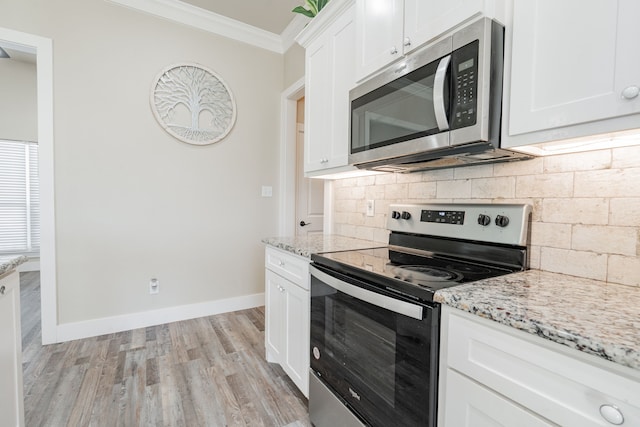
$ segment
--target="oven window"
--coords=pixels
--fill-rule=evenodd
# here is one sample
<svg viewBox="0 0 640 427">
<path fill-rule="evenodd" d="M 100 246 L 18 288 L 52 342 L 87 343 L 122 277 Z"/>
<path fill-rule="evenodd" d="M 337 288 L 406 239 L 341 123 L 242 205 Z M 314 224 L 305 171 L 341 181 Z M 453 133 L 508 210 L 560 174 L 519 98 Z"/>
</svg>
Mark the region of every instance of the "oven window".
<svg viewBox="0 0 640 427">
<path fill-rule="evenodd" d="M 363 96 L 352 101 L 351 112 L 351 154 L 420 137 L 434 134 L 439 132 L 436 120 L 433 99 L 434 83 L 438 60 L 422 67 Z M 449 86 L 447 82 L 444 97 L 448 108 L 448 98 Z"/>
<path fill-rule="evenodd" d="M 360 313 L 342 302 L 328 299 L 326 319 L 333 319 L 333 325 L 325 335 L 325 350 L 343 365 L 352 367 L 352 374 L 358 382 L 367 383 L 372 391 L 389 405 L 393 406 L 395 398 L 394 386 L 396 374 L 395 370 L 396 352 L 396 334 L 394 330 L 383 324 L 375 322 L 369 317 Z"/>
<path fill-rule="evenodd" d="M 425 318 L 418 320 L 369 303 L 337 290 L 312 275 L 311 282 L 311 368 L 352 410 L 372 425 L 416 426 L 432 426 L 435 419 L 435 403 L 437 388 L 437 360 L 439 333 L 439 308 L 421 304 Z M 343 278 L 351 283 L 360 282 L 356 279 Z"/>
</svg>

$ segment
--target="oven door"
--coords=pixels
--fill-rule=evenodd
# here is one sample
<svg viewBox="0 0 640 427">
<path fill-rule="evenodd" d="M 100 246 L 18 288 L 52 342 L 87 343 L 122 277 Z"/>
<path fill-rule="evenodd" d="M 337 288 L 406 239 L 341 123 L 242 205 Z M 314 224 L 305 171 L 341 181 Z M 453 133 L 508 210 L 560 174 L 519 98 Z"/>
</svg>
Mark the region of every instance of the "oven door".
<svg viewBox="0 0 640 427">
<path fill-rule="evenodd" d="M 437 371 L 439 336 L 439 305 L 432 306 L 399 296 L 391 292 L 316 265 L 311 267 L 311 372 L 333 391 L 342 402 L 366 424 L 376 426 L 435 426 L 436 415 Z M 310 409 L 315 406 L 310 395 Z M 320 418 L 315 414 L 311 414 L 312 420 Z"/>
</svg>

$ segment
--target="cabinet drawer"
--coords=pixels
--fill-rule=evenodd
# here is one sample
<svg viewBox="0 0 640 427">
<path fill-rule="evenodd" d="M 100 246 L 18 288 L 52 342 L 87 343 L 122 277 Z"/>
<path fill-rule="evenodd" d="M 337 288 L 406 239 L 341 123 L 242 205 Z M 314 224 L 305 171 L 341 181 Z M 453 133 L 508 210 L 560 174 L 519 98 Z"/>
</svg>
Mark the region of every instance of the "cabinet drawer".
<svg viewBox="0 0 640 427">
<path fill-rule="evenodd" d="M 265 253 L 265 267 L 287 279 L 306 290 L 309 290 L 309 260 L 293 254 L 271 247 L 267 247 Z"/>
<path fill-rule="evenodd" d="M 611 426 L 600 413 L 602 404 L 616 407 L 624 415 L 624 425 L 640 426 L 640 383 L 619 373 L 622 367 L 612 366 L 610 370 L 604 368 L 607 362 L 589 361 L 590 356 L 574 351 L 502 325 L 474 316 L 473 320 L 457 313 L 449 315 L 447 353 L 449 366 L 553 422 L 565 426 Z M 555 346 L 560 347 L 556 352 Z"/>
</svg>

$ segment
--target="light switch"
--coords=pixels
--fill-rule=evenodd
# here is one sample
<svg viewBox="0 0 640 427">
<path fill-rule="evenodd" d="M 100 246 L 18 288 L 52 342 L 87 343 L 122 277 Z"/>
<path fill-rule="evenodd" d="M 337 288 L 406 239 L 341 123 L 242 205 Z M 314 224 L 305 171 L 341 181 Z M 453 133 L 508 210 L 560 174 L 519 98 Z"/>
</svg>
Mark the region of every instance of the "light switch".
<svg viewBox="0 0 640 427">
<path fill-rule="evenodd" d="M 366 216 L 371 217 L 373 217 L 375 209 L 374 208 L 374 200 L 370 199 L 366 201 Z"/>
<path fill-rule="evenodd" d="M 273 191 L 271 186 L 262 186 L 262 197 L 272 197 L 272 195 Z"/>
</svg>

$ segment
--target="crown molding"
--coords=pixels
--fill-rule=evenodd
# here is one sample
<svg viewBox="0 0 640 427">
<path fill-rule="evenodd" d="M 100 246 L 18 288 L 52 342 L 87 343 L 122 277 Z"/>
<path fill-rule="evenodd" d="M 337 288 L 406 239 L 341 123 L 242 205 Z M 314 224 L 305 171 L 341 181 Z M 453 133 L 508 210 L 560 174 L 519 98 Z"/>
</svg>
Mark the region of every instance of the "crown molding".
<svg viewBox="0 0 640 427">
<path fill-rule="evenodd" d="M 285 52 L 283 40 L 281 36 L 238 21 L 200 8 L 177 0 L 106 0 L 110 2 L 196 28 L 281 54 Z M 283 33 L 287 32 L 289 25 Z"/>
<path fill-rule="evenodd" d="M 296 42 L 296 38 L 299 33 L 305 28 L 310 21 L 310 18 L 305 16 L 301 14 L 297 14 L 294 18 L 289 24 L 283 31 L 280 36 L 282 40 L 283 50 L 285 52 Z"/>
<path fill-rule="evenodd" d="M 338 16 L 342 14 L 355 3 L 355 0 L 332 0 L 319 12 L 309 25 L 308 25 L 297 35 L 295 39 L 301 46 L 305 47 L 332 24 Z"/>
</svg>

